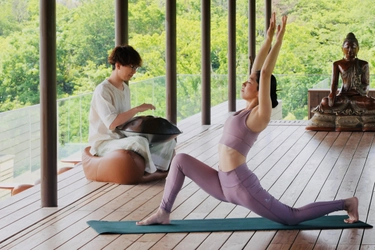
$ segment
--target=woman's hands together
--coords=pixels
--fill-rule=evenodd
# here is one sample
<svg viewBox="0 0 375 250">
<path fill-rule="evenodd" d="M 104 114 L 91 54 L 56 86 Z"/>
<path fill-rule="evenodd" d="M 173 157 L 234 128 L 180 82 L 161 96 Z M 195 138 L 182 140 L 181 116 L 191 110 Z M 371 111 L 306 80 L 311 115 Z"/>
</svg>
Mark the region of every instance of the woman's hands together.
<svg viewBox="0 0 375 250">
<path fill-rule="evenodd" d="M 282 21 L 281 25 L 278 25 L 277 28 L 276 37 L 278 41 L 281 41 L 283 38 L 285 33 L 287 21 L 287 16 L 285 15 L 283 16 L 282 17 Z"/>
<path fill-rule="evenodd" d="M 270 23 L 267 31 L 267 37 L 272 40 L 275 32 L 276 22 L 276 16 L 275 12 L 273 12 L 270 19 Z"/>
<path fill-rule="evenodd" d="M 283 16 L 282 17 L 282 21 L 281 25 L 277 25 L 276 38 L 279 42 L 280 41 L 282 40 L 285 33 L 286 26 L 287 20 L 287 16 L 285 15 Z M 267 37 L 272 40 L 273 37 L 275 33 L 276 27 L 276 14 L 274 11 L 270 19 L 270 23 L 269 27 L 267 31 Z"/>
</svg>

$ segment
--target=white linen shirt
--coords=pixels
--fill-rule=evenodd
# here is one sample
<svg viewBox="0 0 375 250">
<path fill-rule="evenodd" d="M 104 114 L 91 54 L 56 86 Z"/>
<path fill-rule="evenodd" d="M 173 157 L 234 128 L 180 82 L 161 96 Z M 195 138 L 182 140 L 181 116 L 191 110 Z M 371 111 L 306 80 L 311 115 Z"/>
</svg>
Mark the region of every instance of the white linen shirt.
<svg viewBox="0 0 375 250">
<path fill-rule="evenodd" d="M 121 113 L 128 111 L 131 107 L 130 96 L 130 90 L 127 84 L 123 83 L 123 91 L 114 86 L 106 79 L 96 87 L 92 98 L 89 117 L 89 145 L 91 146 L 90 153 L 93 155 L 97 154 L 98 146 L 104 141 L 123 138 L 124 136 L 114 130 L 110 130 L 109 127 L 117 116 Z"/>
</svg>

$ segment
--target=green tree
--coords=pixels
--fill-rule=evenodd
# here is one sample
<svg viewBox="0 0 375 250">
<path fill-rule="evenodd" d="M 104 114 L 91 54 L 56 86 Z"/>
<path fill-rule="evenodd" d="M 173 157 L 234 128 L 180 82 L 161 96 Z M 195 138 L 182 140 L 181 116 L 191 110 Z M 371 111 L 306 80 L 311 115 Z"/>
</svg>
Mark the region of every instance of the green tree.
<svg viewBox="0 0 375 250">
<path fill-rule="evenodd" d="M 69 11 L 64 11 L 59 18 L 58 40 L 59 56 L 59 60 L 61 63 L 61 80 L 70 83 L 65 85 L 67 88 L 67 93 L 71 93 L 71 88 L 82 90 L 86 90 L 84 83 L 83 76 L 86 76 L 85 71 L 88 65 L 95 68 L 101 65 L 107 65 L 108 52 L 114 47 L 114 8 L 113 1 L 106 0 L 104 1 L 83 1 L 80 6 Z M 88 89 L 92 91 L 92 87 Z"/>
<path fill-rule="evenodd" d="M 367 13 L 374 13 L 375 7 L 371 0 L 335 0 L 328 2 L 324 0 L 278 0 L 272 2 L 272 7 L 279 19 L 281 14 L 289 14 L 289 22 L 285 41 L 274 73 L 280 76 L 280 96 L 283 100 L 283 106 L 296 117 L 303 119 L 303 110 L 307 108 L 307 90 L 322 79 L 316 75 L 326 76 L 331 74 L 332 63 L 342 57 L 341 44 L 347 32 L 355 32 L 360 44 L 359 58 L 369 61 L 371 68 L 375 66 L 374 26 L 375 22 Z M 106 59 L 114 46 L 114 0 L 62 0 L 57 2 L 57 93 L 59 98 L 77 94 L 91 92 L 111 71 Z M 39 0 L 0 0 L 0 94 L 0 111 L 39 103 Z M 165 75 L 165 8 L 165 1 L 129 1 L 129 41 L 141 54 L 144 64 L 132 81 L 139 81 Z M 201 74 L 201 0 L 177 1 L 177 74 Z M 220 76 L 228 73 L 228 37 L 227 32 L 228 10 L 227 1 L 216 0 L 211 2 L 211 42 L 212 104 L 226 97 L 226 78 Z M 248 52 L 248 0 L 237 0 L 236 5 L 236 39 L 236 69 L 239 83 L 247 77 L 249 65 Z M 258 50 L 265 34 L 264 1 L 256 1 L 256 41 Z M 194 77 L 180 83 L 178 91 L 189 96 L 197 96 L 197 104 L 200 97 L 200 77 Z M 157 101 L 165 99 L 161 90 Z M 183 113 L 190 109 L 186 103 L 186 110 L 181 107 Z M 303 96 L 294 98 L 288 95 Z M 286 74 L 291 78 L 283 78 Z M 375 84 L 373 79 L 372 88 Z"/>
<path fill-rule="evenodd" d="M 0 102 L 8 101 L 20 103 L 24 105 L 31 105 L 39 103 L 39 40 L 38 33 L 34 31 L 36 29 L 31 27 L 29 28 L 24 28 L 22 32 L 13 33 L 5 39 L 8 44 L 6 53 L 3 53 L 0 75 L 1 81 L 1 92 L 2 94 Z"/>
</svg>

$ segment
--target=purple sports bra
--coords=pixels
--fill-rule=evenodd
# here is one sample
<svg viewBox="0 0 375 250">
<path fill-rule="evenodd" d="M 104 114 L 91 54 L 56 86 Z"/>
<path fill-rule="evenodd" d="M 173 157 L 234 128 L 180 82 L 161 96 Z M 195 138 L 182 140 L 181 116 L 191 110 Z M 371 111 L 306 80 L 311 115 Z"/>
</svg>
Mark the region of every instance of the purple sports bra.
<svg viewBox="0 0 375 250">
<path fill-rule="evenodd" d="M 257 139 L 259 134 L 254 132 L 247 127 L 246 122 L 247 118 L 251 112 L 251 110 L 240 110 L 235 113 L 230 117 L 226 121 L 224 125 L 223 134 L 219 142 L 220 143 L 236 150 L 246 157 L 250 149 Z"/>
</svg>

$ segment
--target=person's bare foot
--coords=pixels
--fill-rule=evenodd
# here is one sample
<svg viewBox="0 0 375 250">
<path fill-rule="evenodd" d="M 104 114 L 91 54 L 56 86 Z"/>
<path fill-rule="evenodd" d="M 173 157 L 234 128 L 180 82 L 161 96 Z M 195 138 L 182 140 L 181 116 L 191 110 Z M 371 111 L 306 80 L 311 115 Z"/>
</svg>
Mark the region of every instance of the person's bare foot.
<svg viewBox="0 0 375 250">
<path fill-rule="evenodd" d="M 166 178 L 168 174 L 168 173 L 166 170 L 165 172 L 157 170 L 157 171 L 153 173 L 149 173 L 145 172 L 141 179 L 140 183 L 145 183 L 158 180 L 162 180 Z"/>
<path fill-rule="evenodd" d="M 158 211 L 154 214 L 148 217 L 141 221 L 137 222 L 136 221 L 136 225 L 143 225 L 162 224 L 170 224 L 170 213 L 159 207 Z"/>
<path fill-rule="evenodd" d="M 359 202 L 357 197 L 350 197 L 352 198 L 345 199 L 345 210 L 347 211 L 349 218 L 344 220 L 344 222 L 349 223 L 354 223 L 358 221 L 359 220 L 358 207 Z"/>
</svg>

